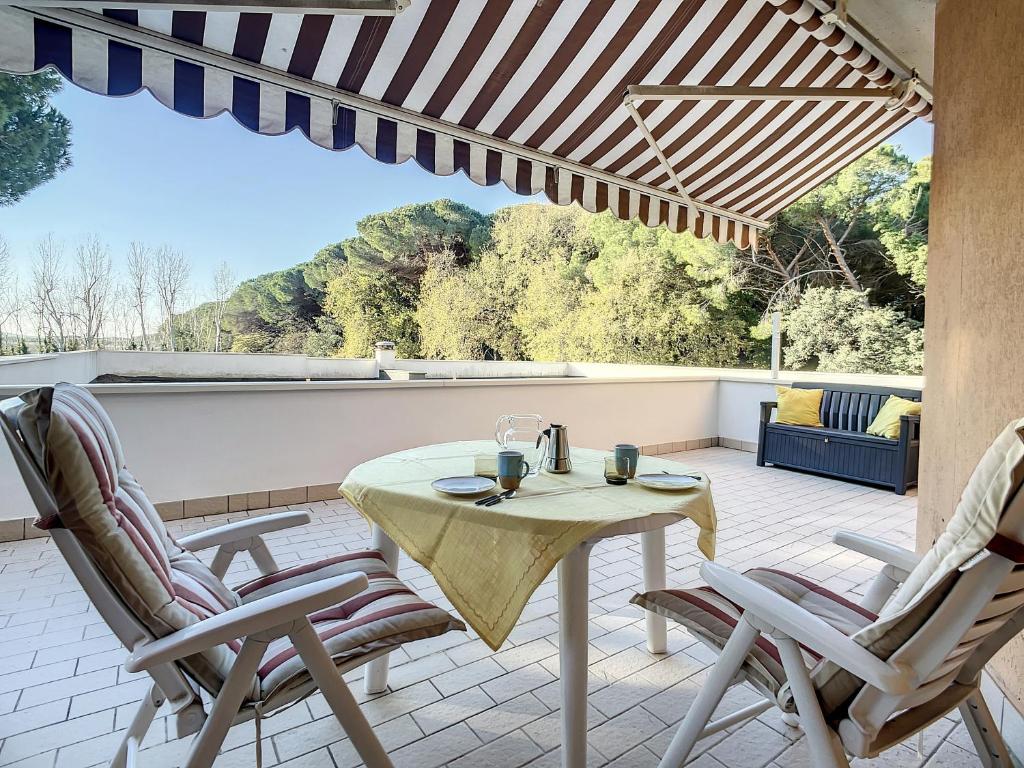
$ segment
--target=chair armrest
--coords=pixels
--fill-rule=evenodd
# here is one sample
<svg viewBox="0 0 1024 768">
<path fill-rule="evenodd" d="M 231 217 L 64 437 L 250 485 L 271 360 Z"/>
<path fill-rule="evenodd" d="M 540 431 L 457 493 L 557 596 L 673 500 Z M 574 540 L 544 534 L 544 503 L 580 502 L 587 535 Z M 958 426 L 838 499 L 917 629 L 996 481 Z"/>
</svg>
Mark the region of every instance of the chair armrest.
<svg viewBox="0 0 1024 768">
<path fill-rule="evenodd" d="M 308 512 L 300 511 L 290 511 L 246 519 L 213 528 L 184 537 L 178 540 L 179 545 L 188 550 L 194 552 L 250 539 L 269 533 L 309 523 L 311 518 Z"/>
<path fill-rule="evenodd" d="M 238 606 L 174 632 L 161 638 L 139 644 L 134 647 L 125 665 L 127 672 L 139 672 L 195 654 L 233 640 L 285 626 L 284 635 L 287 625 L 314 612 L 334 606 L 358 594 L 368 587 L 367 576 L 361 572 L 332 577 L 296 587 Z"/>
<path fill-rule="evenodd" d="M 853 532 L 840 530 L 833 534 L 833 542 L 844 548 L 857 552 L 878 560 L 908 574 L 916 567 L 920 560 L 920 556 L 914 552 L 881 540 Z"/>
<path fill-rule="evenodd" d="M 772 410 L 777 407 L 777 401 L 761 401 L 760 406 L 760 420 L 762 423 L 766 423 L 770 422 Z"/>
<path fill-rule="evenodd" d="M 714 563 L 706 562 L 701 567 L 701 574 L 708 584 L 727 599 L 740 606 L 754 618 L 755 627 L 761 624 L 771 627 L 837 664 L 872 686 L 888 694 L 901 695 L 913 690 L 917 681 L 913 669 L 898 667 L 882 660 L 838 630 L 794 603 L 769 589 L 742 575 Z"/>
</svg>

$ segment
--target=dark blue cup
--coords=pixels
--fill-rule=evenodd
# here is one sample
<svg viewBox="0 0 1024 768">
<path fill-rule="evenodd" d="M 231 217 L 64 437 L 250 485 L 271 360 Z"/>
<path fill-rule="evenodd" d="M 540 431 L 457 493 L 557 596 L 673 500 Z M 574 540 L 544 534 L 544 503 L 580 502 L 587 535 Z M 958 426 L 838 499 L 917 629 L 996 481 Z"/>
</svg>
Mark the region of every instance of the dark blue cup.
<svg viewBox="0 0 1024 768">
<path fill-rule="evenodd" d="M 614 448 L 614 454 L 616 461 L 616 469 L 618 473 L 631 479 L 635 477 L 640 451 L 636 445 L 628 444 L 617 444 Z"/>
</svg>

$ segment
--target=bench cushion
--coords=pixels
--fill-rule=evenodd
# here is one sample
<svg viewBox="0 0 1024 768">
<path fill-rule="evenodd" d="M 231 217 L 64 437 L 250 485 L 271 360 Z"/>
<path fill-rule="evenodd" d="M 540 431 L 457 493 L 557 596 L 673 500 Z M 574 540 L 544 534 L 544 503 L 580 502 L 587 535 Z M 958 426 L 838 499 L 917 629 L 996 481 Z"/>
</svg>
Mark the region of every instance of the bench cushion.
<svg viewBox="0 0 1024 768">
<path fill-rule="evenodd" d="M 907 400 L 896 396 L 890 396 L 879 411 L 877 415 L 865 431 L 869 434 L 895 439 L 899 437 L 902 415 L 920 415 L 922 411 L 922 404 L 918 401 Z"/>
<path fill-rule="evenodd" d="M 778 406 L 778 412 L 777 419 L 778 423 L 814 427 L 823 427 L 819 414 L 824 391 L 820 389 L 796 389 L 789 387 L 777 386 L 776 391 Z"/>
</svg>

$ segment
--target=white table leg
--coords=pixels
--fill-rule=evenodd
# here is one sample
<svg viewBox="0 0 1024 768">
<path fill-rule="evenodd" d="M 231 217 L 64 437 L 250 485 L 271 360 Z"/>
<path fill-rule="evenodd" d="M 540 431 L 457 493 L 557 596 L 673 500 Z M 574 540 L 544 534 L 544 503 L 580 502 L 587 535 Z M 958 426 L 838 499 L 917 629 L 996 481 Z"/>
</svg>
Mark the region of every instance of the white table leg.
<svg viewBox="0 0 1024 768">
<path fill-rule="evenodd" d="M 384 654 L 368 662 L 365 669 L 364 689 L 367 694 L 383 693 L 387 688 L 389 663 L 389 654 Z M 381 552 L 388 567 L 391 572 L 397 574 L 399 550 L 397 544 L 375 523 L 372 527 L 372 547 Z"/>
<path fill-rule="evenodd" d="M 641 538 L 642 547 L 644 592 L 663 589 L 667 586 L 666 566 L 665 535 L 664 528 L 659 527 L 642 533 Z M 646 610 L 647 645 L 650 652 L 659 654 L 667 652 L 667 618 Z"/>
<path fill-rule="evenodd" d="M 566 555 L 558 564 L 559 626 L 559 643 L 562 725 L 562 768 L 585 768 L 587 748 L 588 609 L 589 589 L 589 542 L 584 542 Z"/>
</svg>

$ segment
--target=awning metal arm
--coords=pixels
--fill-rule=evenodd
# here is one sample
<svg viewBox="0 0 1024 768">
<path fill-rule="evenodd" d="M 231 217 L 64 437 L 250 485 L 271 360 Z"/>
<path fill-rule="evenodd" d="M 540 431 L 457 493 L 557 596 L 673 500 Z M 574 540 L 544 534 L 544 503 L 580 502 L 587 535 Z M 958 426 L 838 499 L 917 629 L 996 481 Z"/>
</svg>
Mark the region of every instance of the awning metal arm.
<svg viewBox="0 0 1024 768">
<path fill-rule="evenodd" d="M 655 101 L 687 101 L 710 100 L 722 101 L 741 100 L 766 101 L 834 101 L 855 102 L 878 101 L 887 102 L 902 95 L 902 88 L 838 88 L 816 87 L 760 87 L 738 86 L 686 86 L 630 85 L 627 90 L 626 102 Z"/>
<path fill-rule="evenodd" d="M 704 100 L 727 101 L 804 101 L 883 102 L 887 109 L 895 109 L 903 106 L 913 94 L 917 85 L 917 76 L 887 88 L 768 87 L 732 86 L 707 86 L 629 85 L 623 101 L 625 107 L 681 196 L 689 203 L 693 202 L 676 171 L 635 105 L 644 101 L 699 101 Z"/>
<path fill-rule="evenodd" d="M 413 0 L 0 0 L 0 6 L 11 5 L 26 8 L 70 8 L 100 12 L 106 9 L 184 11 L 288 13 L 315 13 L 329 15 L 395 16 L 410 6 Z"/>
<path fill-rule="evenodd" d="M 677 189 L 681 197 L 692 207 L 693 202 L 674 168 L 668 160 L 655 138 L 648 128 L 643 118 L 639 113 L 628 94 L 624 102 L 626 108 L 647 142 L 658 158 L 662 166 Z"/>
</svg>

